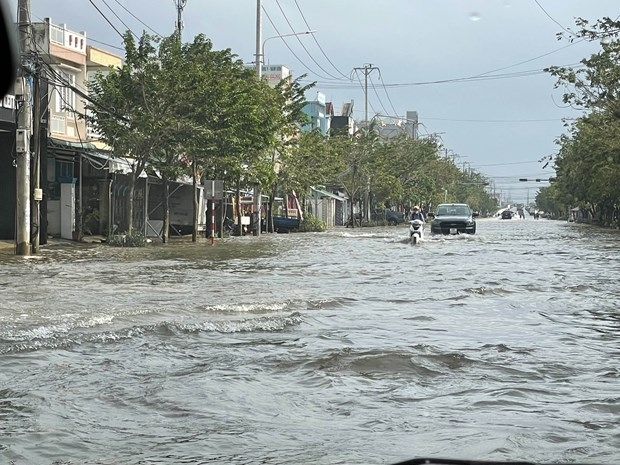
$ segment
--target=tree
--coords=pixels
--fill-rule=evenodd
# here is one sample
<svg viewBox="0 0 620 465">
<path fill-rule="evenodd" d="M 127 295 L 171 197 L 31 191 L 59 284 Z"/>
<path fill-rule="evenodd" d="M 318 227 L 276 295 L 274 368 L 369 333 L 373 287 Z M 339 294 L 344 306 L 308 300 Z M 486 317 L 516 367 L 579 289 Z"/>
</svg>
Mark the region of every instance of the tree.
<svg viewBox="0 0 620 465">
<path fill-rule="evenodd" d="M 223 179 L 226 185 L 235 187 L 239 201 L 241 186 L 269 175 L 260 157 L 264 150 L 273 144 L 277 121 L 277 108 L 274 102 L 274 91 L 263 81 L 258 81 L 251 69 L 247 68 L 241 60 L 228 49 L 215 51 L 210 40 L 203 35 L 197 35 L 192 43 L 184 45 L 182 50 L 183 66 L 177 72 L 183 85 L 177 96 L 180 103 L 178 109 L 180 118 L 186 128 L 190 129 L 184 145 L 190 160 L 200 169 L 203 178 Z M 195 172 L 194 179 L 199 176 Z"/>
<path fill-rule="evenodd" d="M 314 82 L 303 86 L 301 82 L 307 75 L 302 75 L 291 82 L 287 79 L 282 80 L 274 87 L 274 105 L 277 110 L 277 115 L 274 121 L 275 133 L 274 143 L 269 152 L 264 154 L 263 159 L 266 163 L 265 168 L 270 175 L 265 176 L 261 188 L 266 189 L 271 193 L 268 205 L 268 230 L 273 232 L 273 221 L 271 213 L 275 196 L 281 191 L 284 196 L 295 190 L 295 177 L 303 177 L 303 173 L 310 168 L 298 165 L 295 159 L 295 150 L 298 145 L 302 126 L 307 122 L 307 115 L 302 111 L 306 103 L 305 92 L 314 87 Z"/>
<path fill-rule="evenodd" d="M 578 31 L 567 39 L 572 42 L 577 39 L 596 40 L 601 42 L 601 51 L 581 61 L 583 68 L 575 70 L 569 67 L 550 67 L 545 70 L 557 78 L 556 87 L 563 86 L 567 89 L 563 97 L 564 102 L 583 109 L 586 113 L 569 127 L 569 134 L 558 138 L 559 152 L 554 162 L 557 174 L 554 188 L 545 191 L 545 201 L 550 205 L 563 205 L 564 211 L 576 205 L 589 211 L 592 215 L 607 223 L 618 217 L 620 197 L 617 180 L 620 173 L 620 42 L 620 22 L 606 17 L 591 24 L 585 19 L 577 18 Z M 549 199 L 549 195 L 555 195 L 554 202 Z M 559 39 L 566 38 L 563 34 L 558 34 Z"/>
<path fill-rule="evenodd" d="M 89 84 L 89 90 L 94 101 L 105 102 L 106 109 L 95 103 L 87 103 L 88 119 L 105 143 L 112 147 L 115 153 L 128 157 L 131 162 L 131 168 L 126 231 L 129 235 L 133 235 L 133 211 L 135 186 L 137 178 L 144 170 L 153 149 L 161 143 L 161 135 L 159 129 L 162 123 L 161 109 L 158 105 L 156 78 L 159 66 L 154 45 L 154 37 L 144 34 L 136 43 L 131 33 L 127 32 L 124 36 L 126 55 L 124 64 L 119 68 L 110 68 L 109 74 L 98 74 Z"/>
</svg>

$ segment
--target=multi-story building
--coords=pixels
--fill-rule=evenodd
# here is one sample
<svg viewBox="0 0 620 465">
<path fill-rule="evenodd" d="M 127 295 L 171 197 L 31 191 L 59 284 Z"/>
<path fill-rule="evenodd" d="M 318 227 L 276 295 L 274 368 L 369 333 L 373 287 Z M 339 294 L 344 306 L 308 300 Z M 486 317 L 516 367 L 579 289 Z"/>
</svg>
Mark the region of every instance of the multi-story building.
<svg viewBox="0 0 620 465">
<path fill-rule="evenodd" d="M 263 78 L 266 78 L 270 86 L 274 87 L 281 82 L 282 79 L 287 79 L 290 83 L 292 80 L 292 74 L 290 70 L 286 67 L 282 65 L 262 65 L 261 72 Z"/>
<path fill-rule="evenodd" d="M 333 114 L 333 103 L 327 103 L 327 110 L 332 115 L 330 118 L 330 134 L 346 134 L 350 135 L 354 134 L 357 129 L 357 125 L 352 115 L 353 115 L 354 101 L 349 102 L 344 102 L 340 115 Z"/>
<path fill-rule="evenodd" d="M 308 101 L 303 108 L 304 113 L 308 116 L 309 122 L 302 127 L 302 131 L 312 131 L 318 128 L 323 135 L 327 135 L 329 128 L 329 123 L 330 121 L 327 112 L 327 107 L 324 94 L 317 92 L 316 100 Z"/>
<path fill-rule="evenodd" d="M 78 98 L 78 94 L 87 94 L 85 86 L 87 71 L 86 67 L 87 59 L 87 40 L 85 32 L 77 32 L 69 30 L 64 24 L 56 25 L 52 23 L 50 18 L 45 18 L 44 22 L 32 24 L 35 47 L 43 61 L 43 67 L 42 74 L 47 78 L 49 85 L 48 93 L 49 129 L 49 137 L 69 142 L 82 142 L 86 140 L 86 123 L 80 116 L 85 113 L 85 103 L 83 98 Z"/>
<path fill-rule="evenodd" d="M 85 112 L 86 78 L 87 39 L 85 33 L 69 30 L 65 24 L 53 24 L 49 17 L 42 22 L 32 24 L 34 48 L 39 58 L 38 82 L 40 91 L 38 113 L 33 115 L 34 123 L 41 122 L 40 131 L 43 136 L 47 136 L 46 142 L 41 144 L 40 155 L 43 179 L 41 183 L 44 195 L 41 210 L 42 236 L 57 235 L 69 239 L 75 238 L 76 228 L 76 216 L 81 210 L 76 208 L 76 202 L 81 203 L 83 199 L 75 189 L 81 174 L 81 153 L 88 147 L 85 121 L 82 116 Z"/>
</svg>

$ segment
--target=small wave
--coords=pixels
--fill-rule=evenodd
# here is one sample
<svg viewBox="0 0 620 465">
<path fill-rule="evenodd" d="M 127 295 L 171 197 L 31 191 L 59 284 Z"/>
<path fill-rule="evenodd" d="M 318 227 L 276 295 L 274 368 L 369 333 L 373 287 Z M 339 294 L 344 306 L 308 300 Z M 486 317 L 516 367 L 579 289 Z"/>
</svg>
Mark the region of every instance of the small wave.
<svg viewBox="0 0 620 465">
<path fill-rule="evenodd" d="M 260 303 L 237 303 L 217 304 L 198 306 L 197 308 L 200 312 L 215 314 L 237 314 L 241 313 L 256 314 L 261 314 L 277 312 L 296 311 L 303 309 L 320 310 L 325 309 L 346 307 L 352 302 L 357 300 L 346 297 L 340 298 L 333 298 L 313 300 L 288 300 L 280 302 Z"/>
<path fill-rule="evenodd" d="M 386 237 L 384 234 L 371 232 L 357 232 L 359 233 L 344 231 L 337 234 L 341 237 L 352 238 L 381 238 Z"/>
<path fill-rule="evenodd" d="M 51 327 L 34 337 L 18 340 L 3 339 L 0 343 L 0 355 L 12 353 L 29 352 L 46 349 L 67 349 L 78 345 L 94 343 L 105 344 L 155 334 L 177 335 L 204 332 L 234 333 L 243 332 L 266 332 L 281 331 L 287 328 L 300 325 L 303 321 L 301 314 L 295 312 L 289 315 L 267 316 L 252 319 L 193 322 L 162 321 L 157 324 L 137 326 L 110 331 L 88 332 L 68 332 L 63 329 L 59 332 L 53 332 Z"/>
<path fill-rule="evenodd" d="M 199 310 L 210 313 L 232 314 L 241 313 L 270 313 L 284 310 L 289 307 L 290 303 L 288 302 L 276 302 L 274 303 L 234 303 L 207 305 L 198 307 Z"/>
<path fill-rule="evenodd" d="M 470 365 L 473 361 L 459 353 L 426 353 L 399 351 L 387 351 L 371 350 L 358 352 L 348 349 L 344 349 L 321 358 L 310 363 L 314 368 L 328 373 L 348 375 L 353 374 L 368 377 L 400 377 L 404 376 L 409 378 L 414 374 L 422 379 L 436 377 Z"/>
<path fill-rule="evenodd" d="M 200 332 L 214 332 L 227 333 L 273 331 L 281 331 L 287 328 L 300 325 L 304 320 L 299 313 L 296 312 L 287 316 L 265 317 L 253 319 L 247 319 L 239 321 L 213 321 L 198 323 L 188 323 L 184 324 L 176 323 L 164 323 L 165 329 L 171 329 L 177 332 L 185 332 L 189 333 Z"/>
<path fill-rule="evenodd" d="M 501 288 L 497 288 L 491 289 L 484 287 L 480 287 L 476 288 L 467 288 L 463 291 L 469 294 L 487 296 L 485 295 L 494 296 L 502 296 L 511 294 L 515 292 L 507 289 Z"/>
</svg>

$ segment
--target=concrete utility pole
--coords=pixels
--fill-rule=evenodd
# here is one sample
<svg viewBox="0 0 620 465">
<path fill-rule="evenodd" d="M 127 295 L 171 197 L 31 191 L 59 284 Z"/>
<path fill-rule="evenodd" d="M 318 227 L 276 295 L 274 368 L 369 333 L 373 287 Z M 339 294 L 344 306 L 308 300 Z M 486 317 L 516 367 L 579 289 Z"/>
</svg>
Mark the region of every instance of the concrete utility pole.
<svg viewBox="0 0 620 465">
<path fill-rule="evenodd" d="M 262 64 L 263 60 L 262 53 L 262 0 L 257 0 L 256 13 L 256 68 L 257 76 L 259 80 L 262 78 Z M 252 234 L 259 237 L 261 233 L 261 192 L 258 183 L 256 183 L 254 189 L 253 210 L 252 219 L 259 224 L 252 224 L 253 228 Z"/>
<path fill-rule="evenodd" d="M 364 72 L 365 86 L 364 84 L 365 98 L 365 113 L 364 122 L 368 125 L 368 77 L 371 72 L 380 68 L 375 67 L 371 64 L 365 64 L 364 67 L 357 67 L 353 70 L 360 70 Z"/>
<path fill-rule="evenodd" d="M 43 199 L 43 192 L 41 188 L 41 149 L 40 145 L 41 131 L 41 100 L 40 77 L 40 71 L 37 65 L 34 78 L 33 98 L 34 102 L 33 107 L 33 132 L 32 130 L 34 165 L 32 174 L 33 184 L 33 207 L 32 218 L 33 226 L 36 230 L 32 239 L 32 254 L 38 254 L 40 250 L 40 244 L 41 234 L 44 230 L 41 226 L 42 222 L 41 213 L 41 202 Z"/>
<path fill-rule="evenodd" d="M 16 136 L 17 167 L 16 172 L 16 238 L 16 255 L 30 255 L 31 214 L 30 207 L 31 198 L 30 191 L 30 142 L 32 129 L 30 73 L 29 69 L 31 32 L 30 15 L 30 0 L 18 0 L 18 18 L 20 53 L 20 67 L 18 80 L 20 84 L 16 90 L 20 103 L 18 111 L 18 120 Z"/>
<path fill-rule="evenodd" d="M 256 19 L 256 54 L 255 52 L 256 60 L 255 64 L 256 68 L 257 76 L 259 80 L 262 78 L 262 63 L 263 59 L 262 54 L 262 0 L 257 0 Z"/>
</svg>

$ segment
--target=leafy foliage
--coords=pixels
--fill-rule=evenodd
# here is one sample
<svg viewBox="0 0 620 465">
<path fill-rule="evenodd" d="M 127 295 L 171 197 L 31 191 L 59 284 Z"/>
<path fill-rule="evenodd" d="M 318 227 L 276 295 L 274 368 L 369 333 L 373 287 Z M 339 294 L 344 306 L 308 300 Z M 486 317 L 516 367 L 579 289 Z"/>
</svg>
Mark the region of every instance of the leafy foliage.
<svg viewBox="0 0 620 465">
<path fill-rule="evenodd" d="M 556 87 L 563 86 L 567 89 L 563 97 L 564 102 L 585 110 L 586 114 L 569 125 L 569 133 L 558 138 L 559 151 L 553 163 L 557 173 L 555 185 L 540 190 L 537 201 L 540 207 L 561 215 L 576 206 L 589 213 L 594 220 L 608 224 L 617 223 L 620 210 L 620 98 L 620 22 L 606 17 L 591 25 L 586 19 L 577 18 L 576 23 L 578 29 L 574 36 L 559 35 L 559 39 L 600 41 L 601 51 L 581 60 L 582 68 L 575 70 L 568 67 L 550 67 L 546 71 L 557 78 Z"/>
<path fill-rule="evenodd" d="M 314 215 L 307 213 L 305 216 L 298 229 L 298 232 L 324 232 L 327 228 L 326 223 L 322 220 Z"/>
</svg>

